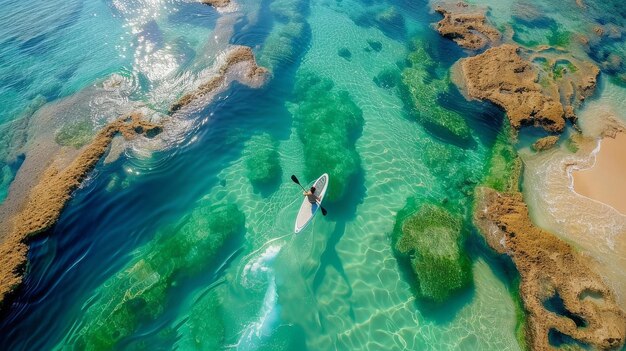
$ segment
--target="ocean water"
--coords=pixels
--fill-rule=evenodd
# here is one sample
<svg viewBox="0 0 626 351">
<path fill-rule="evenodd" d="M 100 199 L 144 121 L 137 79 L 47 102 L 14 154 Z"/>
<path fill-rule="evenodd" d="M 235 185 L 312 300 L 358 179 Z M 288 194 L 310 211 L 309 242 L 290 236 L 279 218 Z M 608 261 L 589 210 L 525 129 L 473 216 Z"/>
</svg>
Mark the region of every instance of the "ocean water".
<svg viewBox="0 0 626 351">
<path fill-rule="evenodd" d="M 38 122 L 37 110 L 89 90 L 113 75 L 123 77 L 131 92 L 115 103 L 140 105 L 160 114 L 187 89 L 195 85 L 217 55 L 230 44 L 251 46 L 261 64 L 271 69 L 271 80 L 258 90 L 235 83 L 206 107 L 183 117 L 191 125 L 175 144 L 160 150 L 147 150 L 136 144 L 113 162 L 100 164 L 71 199 L 54 229 L 32 242 L 25 284 L 0 323 L 0 350 L 103 349 L 374 350 L 517 350 L 523 348 L 517 335 L 520 320 L 515 271 L 507 260 L 492 254 L 470 223 L 473 186 L 483 178 L 487 158 L 505 115 L 490 104 L 464 100 L 446 75 L 451 65 L 465 54 L 454 43 L 438 36 L 430 25 L 437 20 L 426 1 L 307 0 L 241 1 L 224 14 L 193 1 L 155 0 L 98 0 L 52 1 L 42 5 L 1 0 L 0 79 L 2 155 L 4 195 L 28 151 L 31 139 L 14 133 Z M 420 202 L 451 203 L 468 233 L 460 248 L 470 258 L 472 283 L 439 305 L 417 297 L 411 269 L 394 255 L 391 236 L 397 214 L 411 197 Z M 325 152 L 303 120 L 336 116 L 332 144 L 343 163 L 335 172 L 349 175 L 330 192 L 344 190 L 341 198 L 325 203 L 329 216 L 318 215 L 304 232 L 293 235 L 293 224 L 301 199 L 301 189 L 288 179 L 294 173 L 306 184 L 313 167 L 332 167 L 324 158 L 314 166 L 307 157 Z M 423 100 L 416 109 L 396 80 L 408 66 L 426 77 L 418 89 Z M 462 116 L 469 134 L 464 140 L 422 121 L 428 117 Z M 333 86 L 317 96 L 321 103 L 303 101 L 308 86 L 300 83 L 307 77 Z M 93 103 L 87 132 L 113 118 Z M 273 177 L 260 183 L 251 182 L 251 167 L 266 167 Z M 409 53 L 422 48 L 434 64 L 407 63 Z M 494 5 L 494 22 L 509 15 Z M 341 120 L 359 114 L 345 131 Z M 269 150 L 263 164 L 256 162 L 260 150 Z M 64 124 L 82 118 L 69 111 Z M 606 75 L 617 76 L 620 70 L 607 70 Z"/>
</svg>

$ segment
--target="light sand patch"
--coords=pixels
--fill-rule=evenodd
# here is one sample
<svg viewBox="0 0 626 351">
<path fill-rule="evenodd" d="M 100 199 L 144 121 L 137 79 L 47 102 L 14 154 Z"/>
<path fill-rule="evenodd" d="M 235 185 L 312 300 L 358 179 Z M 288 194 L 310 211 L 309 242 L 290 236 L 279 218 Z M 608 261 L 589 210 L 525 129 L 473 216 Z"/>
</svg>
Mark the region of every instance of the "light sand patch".
<svg viewBox="0 0 626 351">
<path fill-rule="evenodd" d="M 626 134 L 622 132 L 617 134 L 614 138 L 609 136 L 601 140 L 600 146 L 595 158 L 595 164 L 590 168 L 572 172 L 574 189 L 579 194 L 606 204 L 614 208 L 623 214 L 626 214 Z"/>
</svg>

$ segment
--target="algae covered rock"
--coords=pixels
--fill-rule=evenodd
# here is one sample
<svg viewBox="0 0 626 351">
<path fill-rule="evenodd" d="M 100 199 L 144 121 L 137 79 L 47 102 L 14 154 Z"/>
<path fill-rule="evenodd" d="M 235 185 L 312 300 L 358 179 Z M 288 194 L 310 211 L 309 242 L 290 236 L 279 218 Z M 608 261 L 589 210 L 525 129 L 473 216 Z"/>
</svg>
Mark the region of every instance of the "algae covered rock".
<svg viewBox="0 0 626 351">
<path fill-rule="evenodd" d="M 306 17 L 308 13 L 308 0 L 302 0 L 290 1 L 288 0 L 271 1 L 270 10 L 275 20 L 274 27 L 265 40 L 261 51 L 258 57 L 258 62 L 263 66 L 274 72 L 283 65 L 290 65 L 294 63 L 306 48 L 306 44 L 310 35 L 310 29 L 309 25 L 306 21 Z"/>
<path fill-rule="evenodd" d="M 282 169 L 280 163 L 280 156 L 278 152 L 278 143 L 268 134 L 254 135 L 246 145 L 247 154 L 245 163 L 248 177 L 255 189 L 272 184 L 281 179 Z"/>
<path fill-rule="evenodd" d="M 373 78 L 373 82 L 379 87 L 385 89 L 391 89 L 401 84 L 401 76 L 399 71 L 395 68 L 387 68 L 382 70 Z"/>
<path fill-rule="evenodd" d="M 265 41 L 262 48 L 259 58 L 259 62 L 262 66 L 267 67 L 274 73 L 279 66 L 290 64 L 296 61 L 304 47 L 310 31 L 309 25 L 305 21 L 295 20 L 280 26 L 280 30 L 273 30 Z"/>
<path fill-rule="evenodd" d="M 450 82 L 448 74 L 441 78 L 432 73 L 438 66 L 427 51 L 425 47 L 425 43 L 419 40 L 413 40 L 412 49 L 406 60 L 408 66 L 402 71 L 402 81 L 404 88 L 404 94 L 410 102 L 414 113 L 417 117 L 419 122 L 428 130 L 434 134 L 445 139 L 451 139 L 457 143 L 466 144 L 472 140 L 470 128 L 464 118 L 459 114 L 443 107 L 438 101 L 440 93 L 449 91 Z"/>
<path fill-rule="evenodd" d="M 189 318 L 187 322 L 195 349 L 200 350 L 218 350 L 223 346 L 225 335 L 225 329 L 222 317 L 222 300 L 220 296 L 220 286 L 210 292 L 195 303 L 189 314 Z"/>
<path fill-rule="evenodd" d="M 361 110 L 346 91 L 337 91 L 332 80 L 320 77 L 313 72 L 301 72 L 297 75 L 294 93 L 294 107 L 292 111 L 298 135 L 303 144 L 305 163 L 305 177 L 309 180 L 315 179 L 324 173 L 328 173 L 330 177 L 329 188 L 326 199 L 330 201 L 340 201 L 347 192 L 348 184 L 361 170 L 361 160 L 355 149 L 355 143 L 363 129 L 364 121 Z"/>
<path fill-rule="evenodd" d="M 348 48 L 344 47 L 342 48 L 340 48 L 337 53 L 338 55 L 339 56 L 349 61 L 351 60 L 352 54 L 350 50 Z"/>
<path fill-rule="evenodd" d="M 458 291 L 472 284 L 472 272 L 470 259 L 463 251 L 464 230 L 461 217 L 453 214 L 443 207 L 432 204 L 424 204 L 418 207 L 414 199 L 410 199 L 405 208 L 398 213 L 392 238 L 394 247 L 394 252 L 401 258 L 409 261 L 416 278 L 418 297 L 430 301 L 439 303 L 444 301 Z"/>
<path fill-rule="evenodd" d="M 139 327 L 155 321 L 163 312 L 163 306 L 167 303 L 170 293 L 182 280 L 199 274 L 207 269 L 207 265 L 211 263 L 230 238 L 244 230 L 244 215 L 234 204 L 214 205 L 202 202 L 192 213 L 173 226 L 159 233 L 156 240 L 146 245 L 140 252 L 139 257 L 107 281 L 98 293 L 99 297 L 89 308 L 85 314 L 83 327 L 75 335 L 75 344 L 79 349 L 96 350 L 112 349 L 122 340 L 134 334 Z"/>
<path fill-rule="evenodd" d="M 62 146 L 71 146 L 77 149 L 89 143 L 95 134 L 93 130 L 92 122 L 85 120 L 87 121 L 81 121 L 65 124 L 55 135 L 55 141 Z"/>
<path fill-rule="evenodd" d="M 493 146 L 492 147 L 490 156 L 486 165 L 486 174 L 483 180 L 483 185 L 497 190 L 501 192 L 516 191 L 519 187 L 519 176 L 521 172 L 521 162 L 514 147 L 510 141 L 511 129 L 510 125 L 504 124 L 502 129 L 497 136 Z"/>
</svg>

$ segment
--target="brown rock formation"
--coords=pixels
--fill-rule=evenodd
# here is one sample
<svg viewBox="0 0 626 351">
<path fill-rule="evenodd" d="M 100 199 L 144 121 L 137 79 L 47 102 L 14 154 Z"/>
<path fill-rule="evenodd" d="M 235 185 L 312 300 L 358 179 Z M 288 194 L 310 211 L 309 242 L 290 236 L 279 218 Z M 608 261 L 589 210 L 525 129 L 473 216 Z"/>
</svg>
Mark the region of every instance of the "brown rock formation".
<svg viewBox="0 0 626 351">
<path fill-rule="evenodd" d="M 541 126 L 545 129 L 552 132 L 560 132 L 565 125 L 564 116 L 565 111 L 560 101 L 543 93 L 541 86 L 536 83 L 538 74 L 531 64 L 518 55 L 518 47 L 510 44 L 492 48 L 477 56 L 466 58 L 461 61 L 461 71 L 464 78 L 468 93 L 471 97 L 491 101 L 505 110 L 511 124 L 514 128 L 519 128 L 523 125 L 530 125 Z"/>
<path fill-rule="evenodd" d="M 548 339 L 549 333 L 558 332 L 569 336 L 578 341 L 600 349 L 613 349 L 623 346 L 626 336 L 626 316 L 616 303 L 615 297 L 599 276 L 589 268 L 586 260 L 566 243 L 549 233 L 535 226 L 529 217 L 528 211 L 520 192 L 500 193 L 490 188 L 478 187 L 476 193 L 478 198 L 474 214 L 474 222 L 484 235 L 489 245 L 495 250 L 511 257 L 521 275 L 520 292 L 528 317 L 527 334 L 534 350 L 545 350 L 553 348 Z"/>
<path fill-rule="evenodd" d="M 558 142 L 559 138 L 558 136 L 548 136 L 538 140 L 532 145 L 532 149 L 536 151 L 542 151 L 547 150 L 551 148 Z"/>
<path fill-rule="evenodd" d="M 202 84 L 195 90 L 182 96 L 179 100 L 172 104 L 169 110 L 170 115 L 189 105 L 193 102 L 203 97 L 218 88 L 225 81 L 227 71 L 233 66 L 239 63 L 245 62 L 249 63 L 246 74 L 247 78 L 257 78 L 262 79 L 268 72 L 266 68 L 257 65 L 253 52 L 249 47 L 242 46 L 238 46 L 228 52 L 225 62 L 219 69 L 217 76 L 213 77 L 206 82 Z"/>
<path fill-rule="evenodd" d="M 5 297 L 17 288 L 22 281 L 22 275 L 26 262 L 26 256 L 28 249 L 28 239 L 52 227 L 56 222 L 61 212 L 72 193 L 81 183 L 98 162 L 108 149 L 109 145 L 115 136 L 120 134 L 129 140 L 139 135 L 152 136 L 160 133 L 162 127 L 143 120 L 140 113 L 135 113 L 110 123 L 99 132 L 92 141 L 69 166 L 63 169 L 59 169 L 57 164 L 51 164 L 42 176 L 40 181 L 30 192 L 28 199 L 20 212 L 14 217 L 10 234 L 0 245 L 0 305 Z"/>
<path fill-rule="evenodd" d="M 201 3 L 212 6 L 216 8 L 224 7 L 230 4 L 230 0 L 200 0 Z"/>
<path fill-rule="evenodd" d="M 481 12 L 461 13 L 454 13 L 447 10 L 439 5 L 435 10 L 445 17 L 437 23 L 436 30 L 443 36 L 452 39 L 459 45 L 464 48 L 472 50 L 477 50 L 483 48 L 489 44 L 497 43 L 501 37 L 499 32 L 486 22 L 485 14 Z"/>
</svg>

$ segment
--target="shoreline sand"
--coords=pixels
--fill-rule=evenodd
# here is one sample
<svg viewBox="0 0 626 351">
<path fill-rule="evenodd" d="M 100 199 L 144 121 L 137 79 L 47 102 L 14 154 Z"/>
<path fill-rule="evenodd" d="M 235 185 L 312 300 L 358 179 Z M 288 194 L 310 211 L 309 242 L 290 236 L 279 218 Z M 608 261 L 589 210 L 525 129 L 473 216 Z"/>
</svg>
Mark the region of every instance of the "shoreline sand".
<svg viewBox="0 0 626 351">
<path fill-rule="evenodd" d="M 626 133 L 619 133 L 614 137 L 606 137 L 601 140 L 599 149 L 595 156 L 595 162 L 592 167 L 572 172 L 573 180 L 573 188 L 576 193 L 594 200 L 601 202 L 614 208 L 622 214 L 626 215 L 626 176 L 626 155 L 623 150 L 626 150 Z"/>
</svg>

